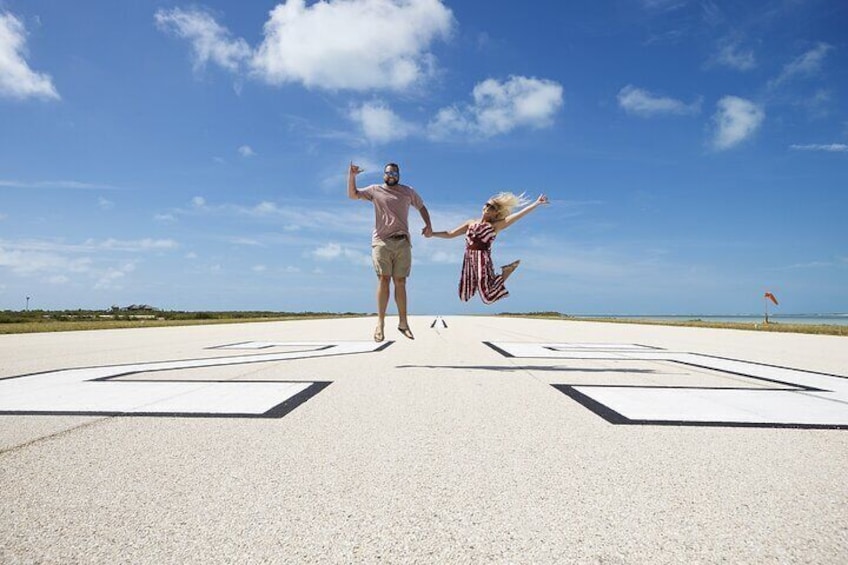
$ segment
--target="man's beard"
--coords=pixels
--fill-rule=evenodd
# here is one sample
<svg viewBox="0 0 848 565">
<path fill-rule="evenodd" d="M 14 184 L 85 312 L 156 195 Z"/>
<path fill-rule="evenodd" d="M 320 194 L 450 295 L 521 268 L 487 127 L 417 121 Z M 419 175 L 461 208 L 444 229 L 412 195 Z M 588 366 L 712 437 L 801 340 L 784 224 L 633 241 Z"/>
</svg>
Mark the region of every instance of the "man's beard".
<svg viewBox="0 0 848 565">
<path fill-rule="evenodd" d="M 397 185 L 399 180 L 398 178 L 391 177 L 386 180 L 386 184 L 389 186 L 393 186 Z"/>
</svg>

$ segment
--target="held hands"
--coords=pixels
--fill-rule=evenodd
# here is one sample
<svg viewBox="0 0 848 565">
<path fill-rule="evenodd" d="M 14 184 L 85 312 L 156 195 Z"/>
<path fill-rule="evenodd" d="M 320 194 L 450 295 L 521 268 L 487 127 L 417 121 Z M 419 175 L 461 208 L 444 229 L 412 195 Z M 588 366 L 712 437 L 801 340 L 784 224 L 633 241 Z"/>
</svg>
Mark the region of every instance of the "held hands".
<svg viewBox="0 0 848 565">
<path fill-rule="evenodd" d="M 540 194 L 540 195 L 535 202 L 536 205 L 545 205 L 549 204 L 549 201 L 548 197 L 544 194 Z"/>
<path fill-rule="evenodd" d="M 433 236 L 433 231 L 431 226 L 425 226 L 422 230 L 422 234 L 425 238 L 429 238 Z"/>
<path fill-rule="evenodd" d="M 349 175 L 354 176 L 355 176 L 363 172 L 365 170 L 351 162 L 350 161 Z"/>
</svg>

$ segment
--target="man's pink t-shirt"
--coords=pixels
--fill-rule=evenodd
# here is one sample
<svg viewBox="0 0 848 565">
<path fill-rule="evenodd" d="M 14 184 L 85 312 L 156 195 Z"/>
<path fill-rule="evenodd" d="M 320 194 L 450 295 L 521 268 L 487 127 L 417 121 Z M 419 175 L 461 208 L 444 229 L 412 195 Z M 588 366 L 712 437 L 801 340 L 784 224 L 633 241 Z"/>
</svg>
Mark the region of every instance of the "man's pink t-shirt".
<svg viewBox="0 0 848 565">
<path fill-rule="evenodd" d="M 390 187 L 384 185 L 370 185 L 360 192 L 373 203 L 375 214 L 375 227 L 371 241 L 383 240 L 393 235 L 404 234 L 411 239 L 408 226 L 408 213 L 410 205 L 418 210 L 424 206 L 424 202 L 415 190 L 408 186 L 400 184 Z"/>
</svg>

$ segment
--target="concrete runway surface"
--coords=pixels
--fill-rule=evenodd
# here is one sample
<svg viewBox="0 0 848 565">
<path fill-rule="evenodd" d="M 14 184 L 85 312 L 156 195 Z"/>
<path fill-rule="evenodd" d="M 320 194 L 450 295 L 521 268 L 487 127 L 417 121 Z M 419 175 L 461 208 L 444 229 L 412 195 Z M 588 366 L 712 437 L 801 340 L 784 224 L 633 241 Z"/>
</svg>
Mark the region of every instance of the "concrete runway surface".
<svg viewBox="0 0 848 565">
<path fill-rule="evenodd" d="M 0 336 L 0 563 L 829 563 L 848 562 L 848 341 L 843 337 L 488 317 L 419 316 L 411 319 L 415 341 L 401 337 L 390 317 L 382 345 L 371 340 L 375 318 L 368 318 Z"/>
</svg>

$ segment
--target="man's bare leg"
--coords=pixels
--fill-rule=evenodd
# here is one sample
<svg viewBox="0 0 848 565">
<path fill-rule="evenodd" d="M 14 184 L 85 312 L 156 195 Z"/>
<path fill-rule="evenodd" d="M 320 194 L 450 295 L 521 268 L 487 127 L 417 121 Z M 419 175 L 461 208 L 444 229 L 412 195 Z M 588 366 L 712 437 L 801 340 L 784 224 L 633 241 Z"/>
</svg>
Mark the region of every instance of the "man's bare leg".
<svg viewBox="0 0 848 565">
<path fill-rule="evenodd" d="M 383 341 L 385 319 L 390 293 L 390 276 L 378 276 L 378 282 L 376 296 L 378 312 L 378 322 L 374 337 L 375 341 Z"/>
<path fill-rule="evenodd" d="M 397 277 L 393 278 L 395 289 L 395 301 L 398 309 L 399 323 L 398 329 L 407 337 L 414 340 L 413 334 L 409 330 L 409 326 L 407 314 L 407 303 L 406 278 Z"/>
</svg>

